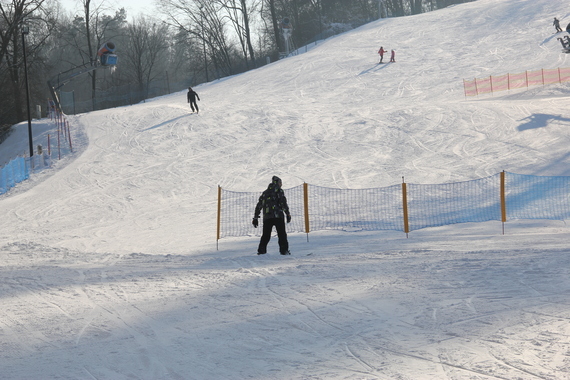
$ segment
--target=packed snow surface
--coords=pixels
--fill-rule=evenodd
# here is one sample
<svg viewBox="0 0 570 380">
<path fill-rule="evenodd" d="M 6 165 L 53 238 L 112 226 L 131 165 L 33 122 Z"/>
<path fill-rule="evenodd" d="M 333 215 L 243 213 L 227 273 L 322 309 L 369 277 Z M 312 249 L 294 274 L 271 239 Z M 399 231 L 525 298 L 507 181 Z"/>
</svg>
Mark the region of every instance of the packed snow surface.
<svg viewBox="0 0 570 380">
<path fill-rule="evenodd" d="M 504 170 L 520 174 L 570 176 L 570 84 L 560 84 L 465 98 L 462 80 L 570 66 L 569 56 L 563 53 L 552 23 L 554 17 L 570 23 L 570 10 L 564 0 L 480 0 L 421 15 L 379 20 L 323 42 L 304 53 L 249 72 L 194 87 L 201 99 L 199 115 L 190 113 L 184 91 L 134 105 L 68 117 L 71 123 L 74 151 L 0 197 L 0 277 L 2 304 L 0 311 L 0 379 L 561 379 L 570 378 L 570 231 L 565 221 L 508 221 L 503 228 L 500 222 L 462 224 L 403 233 L 396 231 L 367 232 L 325 231 L 289 235 L 291 256 L 279 256 L 275 237 L 266 256 L 256 256 L 257 236 L 216 239 L 217 188 L 248 192 L 262 192 L 275 174 L 283 179 L 285 189 L 305 183 L 331 188 L 352 189 L 385 187 L 400 183 L 436 184 L 479 179 Z M 27 123 L 22 123 L 0 149 L 0 163 L 27 149 Z M 34 143 L 43 143 L 54 127 L 48 119 L 34 120 Z M 377 64 L 379 46 L 396 51 L 396 63 Z"/>
</svg>

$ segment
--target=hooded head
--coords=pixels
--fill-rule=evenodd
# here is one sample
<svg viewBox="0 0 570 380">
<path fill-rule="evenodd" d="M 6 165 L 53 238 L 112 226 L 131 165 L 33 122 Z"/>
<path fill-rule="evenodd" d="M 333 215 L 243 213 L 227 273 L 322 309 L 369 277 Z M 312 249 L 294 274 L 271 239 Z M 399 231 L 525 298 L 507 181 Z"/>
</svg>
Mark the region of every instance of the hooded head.
<svg viewBox="0 0 570 380">
<path fill-rule="evenodd" d="M 272 179 L 272 184 L 277 185 L 275 186 L 281 187 L 282 185 L 282 180 L 277 176 L 273 176 Z"/>
</svg>

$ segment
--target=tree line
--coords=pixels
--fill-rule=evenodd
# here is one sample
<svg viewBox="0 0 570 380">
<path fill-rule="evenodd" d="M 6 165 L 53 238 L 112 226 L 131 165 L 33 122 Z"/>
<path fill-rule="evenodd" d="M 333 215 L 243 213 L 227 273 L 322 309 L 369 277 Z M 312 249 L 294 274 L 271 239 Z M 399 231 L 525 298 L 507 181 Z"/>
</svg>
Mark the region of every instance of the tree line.
<svg viewBox="0 0 570 380">
<path fill-rule="evenodd" d="M 348 30 L 381 17 L 396 17 L 426 12 L 473 0 L 154 0 L 158 12 L 153 15 L 138 14 L 128 20 L 126 10 L 108 0 L 76 0 L 78 12 L 74 13 L 62 7 L 58 0 L 0 0 L 0 129 L 27 119 L 25 78 L 26 68 L 28 73 L 31 106 L 45 105 L 49 96 L 47 80 L 51 78 L 55 81 L 79 68 L 93 68 L 97 63 L 97 51 L 106 41 L 112 41 L 117 47 L 119 62 L 115 70 L 93 70 L 72 82 L 71 87 L 78 98 L 89 99 L 95 104 L 98 93 L 122 86 L 141 90 L 150 82 L 167 77 L 172 82 L 187 80 L 196 84 L 256 68 L 268 60 L 275 61 L 286 51 L 286 46 L 293 48 Z M 292 31 L 287 42 L 283 36 L 283 29 Z M 24 68 L 24 48 L 28 66 Z"/>
</svg>

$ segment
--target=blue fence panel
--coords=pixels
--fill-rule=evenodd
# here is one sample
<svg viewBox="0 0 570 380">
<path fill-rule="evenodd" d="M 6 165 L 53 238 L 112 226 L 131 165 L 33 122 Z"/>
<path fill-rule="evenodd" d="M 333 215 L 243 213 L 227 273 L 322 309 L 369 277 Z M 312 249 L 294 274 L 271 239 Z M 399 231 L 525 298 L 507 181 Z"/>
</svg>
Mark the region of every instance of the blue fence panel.
<svg viewBox="0 0 570 380">
<path fill-rule="evenodd" d="M 28 163 L 24 157 L 18 157 L 13 159 L 0 170 L 0 194 L 4 194 L 17 184 L 25 180 L 29 179 L 30 173 L 30 167 Z"/>
<path fill-rule="evenodd" d="M 6 193 L 8 189 L 7 185 L 7 181 L 5 168 L 0 168 L 0 194 L 2 194 Z"/>
</svg>

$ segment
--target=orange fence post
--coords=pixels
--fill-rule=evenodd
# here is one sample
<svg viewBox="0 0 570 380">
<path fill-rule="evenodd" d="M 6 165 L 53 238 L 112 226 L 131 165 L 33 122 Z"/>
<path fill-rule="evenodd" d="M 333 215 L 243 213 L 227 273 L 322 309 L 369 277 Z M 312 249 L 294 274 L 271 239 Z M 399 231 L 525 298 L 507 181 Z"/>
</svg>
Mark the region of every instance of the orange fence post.
<svg viewBox="0 0 570 380">
<path fill-rule="evenodd" d="M 506 175 L 505 171 L 502 171 L 500 177 L 500 190 L 501 212 L 501 216 L 503 227 L 503 236 L 505 231 L 504 224 L 507 220 L 506 201 L 506 193 L 505 195 L 506 187 Z"/>
<path fill-rule="evenodd" d="M 304 182 L 303 186 L 304 200 L 304 213 L 305 231 L 307 234 L 307 241 L 308 239 L 308 234 L 310 231 L 310 227 L 308 201 L 308 184 Z"/>
<path fill-rule="evenodd" d="M 221 230 L 221 194 L 222 190 L 221 186 L 218 185 L 218 200 L 217 205 L 218 203 L 217 218 L 217 250 L 218 248 L 218 242 L 220 238 Z"/>
<path fill-rule="evenodd" d="M 407 187 L 405 182 L 402 182 L 402 187 L 403 205 L 403 209 L 404 227 L 404 231 L 408 237 L 409 229 L 408 211 L 407 198 Z"/>
</svg>

